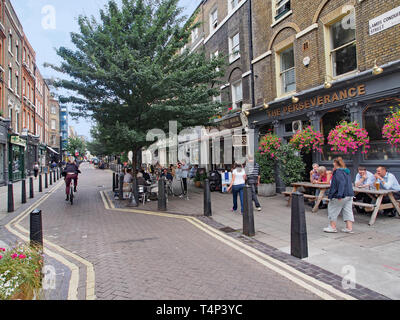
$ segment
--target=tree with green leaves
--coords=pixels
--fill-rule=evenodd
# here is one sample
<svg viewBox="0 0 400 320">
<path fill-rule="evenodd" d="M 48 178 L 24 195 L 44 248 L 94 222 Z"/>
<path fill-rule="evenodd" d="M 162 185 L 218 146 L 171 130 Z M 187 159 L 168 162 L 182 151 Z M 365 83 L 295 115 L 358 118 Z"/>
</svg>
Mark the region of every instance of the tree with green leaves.
<svg viewBox="0 0 400 320">
<path fill-rule="evenodd" d="M 202 50 L 197 51 L 181 50 L 188 43 L 191 31 L 200 24 L 194 22 L 195 14 L 188 20 L 181 16 L 183 9 L 178 7 L 178 0 L 122 0 L 121 8 L 112 0 L 100 12 L 100 22 L 93 17 L 79 16 L 78 20 L 80 33 L 71 33 L 71 38 L 76 50 L 60 47 L 56 52 L 63 60 L 60 66 L 46 64 L 67 76 L 68 79 L 55 80 L 54 87 L 66 89 L 71 95 L 60 96 L 60 102 L 72 104 L 75 111 L 71 115 L 81 117 L 90 117 L 96 121 L 101 140 L 111 148 L 105 148 L 117 153 L 132 151 L 136 154 L 154 142 L 146 141 L 147 131 L 157 128 L 167 132 L 169 121 L 178 121 L 178 130 L 189 127 L 208 124 L 210 118 L 221 110 L 222 104 L 213 101 L 212 96 L 218 96 L 220 83 L 217 79 L 224 74 L 224 57 L 220 56 L 210 60 Z"/>
<path fill-rule="evenodd" d="M 70 154 L 74 156 L 76 152 L 79 152 L 79 155 L 83 157 L 84 156 L 85 156 L 87 150 L 85 140 L 84 142 L 81 138 L 75 137 L 70 137 L 69 136 L 68 141 L 66 148 L 66 151 Z"/>
</svg>

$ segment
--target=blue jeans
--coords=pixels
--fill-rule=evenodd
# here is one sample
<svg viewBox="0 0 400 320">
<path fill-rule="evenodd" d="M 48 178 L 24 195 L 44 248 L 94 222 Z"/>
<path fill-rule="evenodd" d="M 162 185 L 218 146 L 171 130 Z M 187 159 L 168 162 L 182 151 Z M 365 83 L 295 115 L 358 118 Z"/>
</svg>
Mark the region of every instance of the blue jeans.
<svg viewBox="0 0 400 320">
<path fill-rule="evenodd" d="M 243 197 L 244 184 L 240 184 L 242 185 L 233 185 L 232 189 L 233 195 L 233 209 L 235 212 L 238 208 L 237 197 L 238 193 L 240 197 L 241 209 L 242 214 L 244 210 Z"/>
</svg>

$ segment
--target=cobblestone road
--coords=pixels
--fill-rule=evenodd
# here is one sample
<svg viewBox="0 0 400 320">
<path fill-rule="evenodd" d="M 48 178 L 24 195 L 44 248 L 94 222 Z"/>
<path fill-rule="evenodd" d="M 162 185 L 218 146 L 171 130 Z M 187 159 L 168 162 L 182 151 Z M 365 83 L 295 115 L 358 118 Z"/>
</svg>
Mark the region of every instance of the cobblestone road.
<svg viewBox="0 0 400 320">
<path fill-rule="evenodd" d="M 92 169 L 89 165 L 83 165 L 76 200 L 73 206 L 65 201 L 64 187 L 62 185 L 40 205 L 43 215 L 44 237 L 50 242 L 65 250 L 61 254 L 79 269 L 77 285 L 77 299 L 86 299 L 88 294 L 88 276 L 93 277 L 86 261 L 93 266 L 95 283 L 94 292 L 96 299 L 115 300 L 188 300 L 307 299 L 321 299 L 321 295 L 318 295 L 307 286 L 303 286 L 274 271 L 240 251 L 184 219 L 105 209 L 100 192 L 111 189 L 111 172 Z M 22 228 L 29 230 L 29 216 L 20 222 Z M 66 271 L 64 277 L 71 276 Z M 57 281 L 67 283 L 66 279 Z M 57 298 L 62 295 L 58 291 Z"/>
</svg>

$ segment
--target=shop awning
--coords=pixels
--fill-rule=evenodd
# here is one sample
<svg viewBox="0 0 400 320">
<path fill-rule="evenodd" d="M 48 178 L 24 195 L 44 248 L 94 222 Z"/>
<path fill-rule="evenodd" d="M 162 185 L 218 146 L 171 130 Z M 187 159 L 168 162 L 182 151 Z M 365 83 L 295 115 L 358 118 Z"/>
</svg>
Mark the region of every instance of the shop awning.
<svg viewBox="0 0 400 320">
<path fill-rule="evenodd" d="M 48 146 L 46 147 L 52 152 L 58 155 L 59 155 L 59 153 L 50 147 Z"/>
</svg>

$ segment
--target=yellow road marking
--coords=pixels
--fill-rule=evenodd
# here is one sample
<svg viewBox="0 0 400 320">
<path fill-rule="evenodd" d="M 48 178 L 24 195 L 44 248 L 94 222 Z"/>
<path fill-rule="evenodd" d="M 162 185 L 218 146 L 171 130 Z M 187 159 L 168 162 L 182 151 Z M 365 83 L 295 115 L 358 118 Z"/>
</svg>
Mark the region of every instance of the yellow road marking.
<svg viewBox="0 0 400 320">
<path fill-rule="evenodd" d="M 329 285 L 309 276 L 286 264 L 263 253 L 211 227 L 194 217 L 149 211 L 145 211 L 136 209 L 122 208 L 116 208 L 112 205 L 112 210 L 106 203 L 112 203 L 107 194 L 102 190 L 102 198 L 106 208 L 110 210 L 135 213 L 149 215 L 166 217 L 186 220 L 193 225 L 222 242 L 250 257 L 254 260 L 292 281 L 315 294 L 323 299 L 330 300 L 335 299 L 335 298 L 303 281 L 303 279 L 337 296 L 347 300 L 356 300 L 355 298 L 340 291 Z"/>
<path fill-rule="evenodd" d="M 88 261 L 74 254 L 44 238 L 44 246 L 50 246 L 67 256 L 80 262 L 86 266 L 86 300 L 95 300 L 95 274 L 93 265 Z M 15 224 L 14 227 L 24 233 L 29 234 L 29 231 L 20 225 L 21 221 L 26 218 L 29 214 L 47 199 L 64 184 L 64 181 L 60 181 L 49 193 L 33 204 L 12 220 L 5 226 L 8 231 L 18 236 L 26 242 L 30 242 L 29 238 L 20 233 L 12 228 L 12 225 Z M 68 267 L 71 271 L 71 276 L 69 284 L 68 300 L 77 300 L 79 280 L 79 267 L 58 254 L 49 250 L 48 248 L 44 247 L 44 253 L 52 257 Z"/>
</svg>

